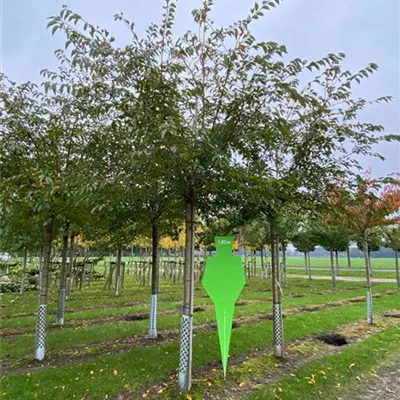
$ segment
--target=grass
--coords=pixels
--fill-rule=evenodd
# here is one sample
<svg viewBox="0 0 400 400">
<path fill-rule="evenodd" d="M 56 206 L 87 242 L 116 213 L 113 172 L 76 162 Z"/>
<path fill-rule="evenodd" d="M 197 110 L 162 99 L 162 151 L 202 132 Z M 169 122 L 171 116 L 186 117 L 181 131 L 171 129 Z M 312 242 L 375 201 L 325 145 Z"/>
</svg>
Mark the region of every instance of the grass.
<svg viewBox="0 0 400 400">
<path fill-rule="evenodd" d="M 363 278 L 360 280 L 365 280 L 365 272 L 357 271 L 341 271 L 336 277 L 358 277 Z M 379 270 L 373 270 L 373 278 L 387 278 L 396 279 L 396 272 L 382 272 Z M 304 271 L 304 267 L 293 267 L 287 270 L 287 275 L 302 275 L 307 276 Z M 331 272 L 330 268 L 325 270 L 318 270 L 311 268 L 311 272 L 312 276 L 331 276 Z"/>
<path fill-rule="evenodd" d="M 178 358 L 178 343 L 173 343 L 156 347 L 133 349 L 122 354 L 102 356 L 92 362 L 45 369 L 39 372 L 14 376 L 5 377 L 1 380 L 4 399 L 70 399 L 76 398 L 95 399 L 104 399 L 105 393 L 112 397 L 123 389 L 138 390 L 147 385 L 165 379 L 176 370 Z M 353 304 L 340 307 L 316 312 L 293 315 L 285 319 L 286 340 L 292 340 L 312 334 L 317 334 L 365 317 L 365 304 Z M 238 356 L 256 348 L 270 346 L 272 341 L 271 322 L 266 321 L 257 324 L 240 327 L 232 331 L 231 357 Z M 204 332 L 196 335 L 194 341 L 194 372 L 196 377 L 196 370 L 219 360 L 219 351 L 216 332 Z M 380 312 L 398 307 L 399 295 L 381 297 L 375 304 L 375 312 Z M 195 383 L 193 398 L 202 398 L 197 394 Z"/>
<path fill-rule="evenodd" d="M 125 287 L 120 297 L 115 297 L 112 290 L 103 291 L 104 281 L 93 282 L 91 286 L 74 292 L 71 301 L 67 302 L 67 310 L 74 311 L 66 314 L 66 328 L 49 330 L 47 338 L 47 353 L 57 359 L 74 355 L 91 355 L 91 359 L 72 362 L 63 366 L 42 368 L 38 371 L 28 373 L 21 370 L 30 364 L 39 366 L 40 362 L 32 361 L 35 315 L 17 315 L 35 312 L 37 308 L 37 293 L 15 294 L 2 295 L 2 313 L 1 328 L 6 329 L 26 327 L 31 331 L 14 337 L 2 338 L 0 344 L 1 359 L 9 360 L 16 375 L 3 377 L 0 382 L 3 398 L 13 400 L 40 399 L 81 399 L 90 400 L 110 398 L 125 390 L 135 391 L 131 398 L 140 398 L 143 391 L 175 374 L 178 365 L 179 351 L 178 341 L 147 347 L 125 348 L 124 353 L 113 353 L 113 343 L 109 344 L 110 355 L 96 355 L 100 348 L 106 348 L 104 342 L 108 340 L 114 341 L 147 333 L 149 321 L 100 320 L 109 317 L 117 317 L 127 313 L 149 312 L 150 286 L 139 286 L 132 276 L 125 279 Z M 289 278 L 289 288 L 283 288 L 283 306 L 286 317 L 284 321 L 286 339 L 291 341 L 317 334 L 366 317 L 366 303 L 348 303 L 310 313 L 293 312 L 299 307 L 322 305 L 365 295 L 364 282 L 338 282 L 338 289 L 333 292 L 330 281 L 321 281 Z M 247 303 L 236 308 L 235 319 L 245 318 L 232 333 L 230 357 L 243 357 L 257 349 L 268 349 L 272 343 L 272 321 L 258 319 L 256 315 L 271 314 L 271 281 L 253 277 L 238 299 Z M 219 348 L 216 331 L 210 330 L 196 332 L 194 339 L 194 384 L 192 394 L 193 399 L 202 399 L 206 383 L 204 373 L 216 368 L 214 373 L 216 392 L 236 384 L 236 380 L 244 373 L 239 365 L 233 366 L 226 382 L 221 377 Z M 182 300 L 182 285 L 172 285 L 162 279 L 159 310 L 172 312 L 158 317 L 158 325 L 161 335 L 169 335 L 164 330 L 174 328 L 178 334 L 180 325 L 179 307 Z M 194 323 L 199 324 L 215 321 L 214 309 L 204 290 L 197 283 L 195 294 L 195 304 L 205 306 L 205 310 L 195 314 Z M 399 307 L 400 294 L 384 295 L 374 300 L 374 312 L 377 313 Z M 251 358 L 247 361 L 253 371 L 273 368 L 273 360 L 269 355 L 258 358 Z M 49 311 L 55 313 L 57 299 L 57 288 L 53 285 L 49 294 Z M 378 294 L 390 289 L 395 289 L 395 284 L 374 284 L 373 293 Z M 163 393 L 163 397 L 180 398 L 180 394 L 175 390 L 177 380 L 173 377 L 173 387 Z M 48 322 L 53 324 L 56 316 L 49 313 Z M 97 318 L 96 324 L 89 325 L 89 320 Z M 71 322 L 78 322 L 83 326 L 68 325 Z M 263 388 L 269 393 L 271 388 Z"/>
<path fill-rule="evenodd" d="M 375 375 L 375 369 L 379 369 L 379 365 L 384 364 L 391 358 L 400 356 L 400 350 L 398 345 L 400 338 L 399 326 L 374 335 L 357 344 L 352 345 L 339 354 L 325 356 L 321 359 L 309 363 L 292 374 L 285 377 L 275 384 L 258 390 L 247 397 L 248 400 L 272 399 L 277 400 L 305 400 L 323 398 L 328 399 L 339 398 L 357 390 L 369 378 Z"/>
<path fill-rule="evenodd" d="M 129 294 L 125 295 L 124 299 L 116 298 L 110 292 L 110 295 L 99 301 L 82 302 L 81 298 L 71 308 L 69 302 L 67 308 L 67 322 L 68 320 L 68 311 L 74 311 L 73 315 L 69 316 L 75 321 L 81 321 L 86 319 L 111 317 L 120 316 L 127 313 L 140 313 L 149 312 L 149 304 L 131 305 L 127 298 Z M 0 323 L 0 327 L 4 329 L 7 328 L 34 327 L 36 317 L 34 316 L 20 316 L 17 318 L 4 318 Z M 161 293 L 158 308 L 161 311 L 174 311 L 178 310 L 181 304 L 178 292 L 173 296 Z M 268 292 L 243 292 L 239 300 L 243 301 L 261 301 L 266 299 Z M 312 292 L 306 291 L 307 287 L 298 286 L 296 280 L 290 283 L 294 286 L 284 291 L 285 296 L 290 296 L 294 293 L 299 294 L 313 294 Z M 195 306 L 207 306 L 212 305 L 211 300 L 207 297 L 200 297 L 195 300 Z M 51 324 L 55 322 L 55 305 L 50 305 L 49 310 L 48 322 Z M 380 291 L 392 288 L 393 284 L 377 284 L 375 290 Z M 332 300 L 339 293 L 349 287 L 347 282 L 343 286 L 340 282 L 338 292 L 332 294 Z M 83 303 L 85 307 L 97 305 L 97 308 L 85 310 L 81 310 L 82 304 Z M 12 310 L 17 310 L 19 306 L 15 306 L 4 315 L 12 316 Z M 356 293 L 352 295 L 360 295 L 364 294 L 364 289 Z M 326 299 L 319 296 L 317 299 Z M 324 285 L 328 290 L 330 286 Z M 325 301 L 329 301 L 328 297 Z M 118 302 L 121 305 L 117 306 Z M 33 307 L 32 311 L 36 310 Z"/>
</svg>

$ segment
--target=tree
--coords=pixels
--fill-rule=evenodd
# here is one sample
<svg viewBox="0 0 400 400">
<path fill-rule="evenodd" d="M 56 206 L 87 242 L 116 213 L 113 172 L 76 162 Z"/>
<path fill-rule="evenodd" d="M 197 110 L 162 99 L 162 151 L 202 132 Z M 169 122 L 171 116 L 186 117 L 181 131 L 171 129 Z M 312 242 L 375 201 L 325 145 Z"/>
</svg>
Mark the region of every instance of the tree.
<svg viewBox="0 0 400 400">
<path fill-rule="evenodd" d="M 368 235 L 371 229 L 382 226 L 390 225 L 399 221 L 399 216 L 391 216 L 400 209 L 400 186 L 397 181 L 389 180 L 393 183 L 384 183 L 388 181 L 384 179 L 372 179 L 368 175 L 364 178 L 359 176 L 357 180 L 355 190 L 351 192 L 346 192 L 341 186 L 336 186 L 333 192 L 337 200 L 337 209 L 340 214 L 340 218 L 344 218 L 347 224 L 353 232 L 361 236 L 361 243 L 364 254 L 367 284 L 367 320 L 368 324 L 373 324 L 371 279 L 370 281 L 371 270 L 368 243 Z"/>
<path fill-rule="evenodd" d="M 314 235 L 314 232 L 308 227 L 305 228 L 307 229 L 303 229 L 293 235 L 291 239 L 292 243 L 297 250 L 304 253 L 305 267 L 305 273 L 309 275 L 309 279 L 311 279 L 311 273 L 310 264 L 307 256 L 310 252 L 314 251 L 317 244 L 318 243 Z"/>
<path fill-rule="evenodd" d="M 347 231 L 345 227 L 341 226 L 330 225 L 324 222 L 314 227 L 314 234 L 316 239 L 321 246 L 326 250 L 330 252 L 331 265 L 332 283 L 333 287 L 336 288 L 336 270 L 337 272 L 339 267 L 338 262 L 338 251 L 344 251 L 347 249 L 349 242 L 349 237 Z M 335 266 L 334 259 L 334 254 L 335 252 L 336 264 Z"/>
<path fill-rule="evenodd" d="M 373 145 L 381 140 L 398 140 L 396 136 L 381 134 L 383 126 L 357 121 L 358 113 L 368 104 L 375 103 L 352 98 L 352 86 L 377 70 L 377 65 L 372 63 L 358 72 L 354 73 L 341 69 L 345 54 L 329 54 L 321 60 L 310 62 L 298 58 L 286 64 L 282 63 L 273 80 L 274 92 L 264 91 L 260 103 L 255 109 L 253 117 L 258 119 L 258 124 L 238 152 L 243 158 L 246 171 L 243 190 L 247 189 L 249 198 L 246 207 L 263 214 L 269 221 L 271 227 L 274 317 L 274 354 L 282 358 L 284 350 L 282 312 L 278 276 L 278 254 L 276 241 L 278 240 L 278 221 L 287 209 L 295 206 L 305 212 L 314 210 L 325 201 L 327 189 L 337 177 L 350 180 L 354 177 L 354 172 L 359 166 L 355 154 L 375 156 L 372 150 Z M 320 71 L 309 83 L 300 89 L 298 75 L 304 71 Z M 381 97 L 374 102 L 389 101 L 391 97 Z"/>
<path fill-rule="evenodd" d="M 209 14 L 213 1 L 205 1 L 202 8 L 193 12 L 194 23 L 198 26 L 199 35 L 191 31 L 174 41 L 172 31 L 175 15 L 176 2 L 165 0 L 162 23 L 158 26 L 151 24 L 144 39 L 139 39 L 132 24 L 122 15 L 117 15 L 116 19 L 123 22 L 131 32 L 133 43 L 121 49 L 113 47 L 113 39 L 106 31 L 86 22 L 77 14 L 66 8 L 62 9 L 60 15 L 50 19 L 49 24 L 53 31 L 61 30 L 67 35 L 67 44 L 71 46 L 69 60 L 71 65 L 91 82 L 95 81 L 95 100 L 105 99 L 99 109 L 109 109 L 111 119 L 115 120 L 114 110 L 120 110 L 135 128 L 134 132 L 138 142 L 145 139 L 150 143 L 147 155 L 153 158 L 158 152 L 160 163 L 159 168 L 165 171 L 178 199 L 185 204 L 186 246 L 184 276 L 184 298 L 179 382 L 182 388 L 189 389 L 191 385 L 191 376 L 193 288 L 193 257 L 196 207 L 200 212 L 213 194 L 224 189 L 226 173 L 230 167 L 235 149 L 234 142 L 243 139 L 243 133 L 251 131 L 255 101 L 266 80 L 266 73 L 269 69 L 272 77 L 273 69 L 269 66 L 279 64 L 271 61 L 273 55 L 282 55 L 285 49 L 275 43 L 256 42 L 249 30 L 250 23 L 259 18 L 265 10 L 276 4 L 279 0 L 266 0 L 252 9 L 248 17 L 225 28 L 214 28 Z M 179 110 L 173 117 L 165 119 L 165 107 L 155 110 L 143 101 L 136 101 L 143 87 L 143 77 L 154 74 L 170 95 L 163 97 L 171 109 Z M 158 122 L 149 131 L 142 123 L 148 113 Z M 153 146 L 153 138 L 158 138 L 165 146 Z M 172 160 L 167 166 L 162 160 Z"/>
<path fill-rule="evenodd" d="M 385 246 L 390 248 L 394 251 L 395 255 L 396 278 L 398 290 L 400 290 L 400 279 L 399 270 L 398 253 L 400 250 L 400 224 L 395 226 L 388 226 L 383 228 L 384 242 Z"/>
<path fill-rule="evenodd" d="M 383 234 L 382 230 L 378 227 L 379 228 L 373 228 L 369 229 L 367 237 L 367 241 L 368 255 L 369 263 L 371 270 L 370 269 L 370 274 L 372 277 L 371 256 L 371 252 L 379 251 L 382 247 L 383 243 Z M 363 245 L 363 236 L 360 235 L 355 237 L 358 249 L 361 251 L 364 251 Z"/>
<path fill-rule="evenodd" d="M 0 164 L 2 171 L 1 181 L 2 211 L 13 210 L 9 207 L 13 202 L 29 205 L 39 224 L 43 228 L 41 233 L 44 238 L 44 255 L 36 332 L 35 358 L 40 360 L 44 358 L 45 348 L 46 313 L 49 267 L 52 241 L 56 223 L 56 217 L 60 212 L 61 201 L 59 189 L 60 182 L 57 176 L 60 168 L 58 146 L 62 134 L 58 124 L 57 115 L 52 109 L 53 105 L 51 99 L 46 98 L 39 92 L 34 84 L 29 83 L 18 85 L 5 79 L 4 75 L 0 77 L 0 123 L 3 128 L 0 144 L 1 152 Z"/>
<path fill-rule="evenodd" d="M 90 104 L 99 112 L 107 112 L 106 123 L 115 127 L 121 112 L 123 123 L 132 127 L 129 140 L 147 144 L 145 156 L 160 160 L 159 168 L 166 172 L 162 175 L 185 210 L 186 242 L 184 278 L 184 296 L 179 378 L 181 388 L 189 389 L 191 385 L 191 371 L 194 280 L 193 263 L 196 215 L 210 211 L 210 204 L 222 203 L 217 198 L 237 201 L 238 184 L 248 200 L 253 194 L 259 211 L 270 222 L 274 275 L 274 311 L 277 323 L 283 324 L 277 280 L 278 245 L 277 222 L 288 204 L 300 203 L 302 207 L 310 207 L 319 200 L 327 183 L 335 176 L 345 176 L 355 164 L 350 154 L 371 154 L 371 145 L 379 140 L 374 133 L 382 131 L 381 126 L 353 122 L 358 113 L 368 102 L 351 98 L 351 86 L 377 69 L 375 63 L 355 74 L 342 70 L 340 64 L 345 55 L 330 55 L 312 63 L 298 59 L 285 63 L 277 58 L 286 52 L 285 47 L 272 42 L 257 42 L 250 30 L 251 23 L 280 1 L 266 0 L 251 9 L 249 16 L 225 28 L 215 28 L 210 18 L 212 0 L 205 1 L 202 8 L 192 12 L 197 33 L 189 31 L 176 40 L 172 32 L 176 6 L 174 1 L 166 0 L 161 25 L 151 24 L 144 38 L 139 38 L 132 23 L 120 14 L 115 18 L 123 22 L 131 32 L 132 42 L 123 48 L 116 48 L 108 32 L 89 23 L 67 8 L 62 9 L 60 15 L 50 19 L 49 25 L 53 31 L 63 30 L 71 47 L 67 59 L 78 75 L 85 77 L 84 91 L 92 94 Z M 140 95 L 146 87 L 151 84 L 150 94 L 157 96 L 165 92 L 163 107 L 154 107 Z M 298 75 L 308 69 L 312 72 L 324 68 L 304 89 L 299 89 Z M 280 345 L 275 344 L 276 354 L 283 355 L 283 338 L 279 336 Z M 155 122 L 148 130 L 144 124 L 150 114 Z M 354 144 L 354 149 L 346 149 L 346 139 Z M 231 180 L 233 176 L 240 177 L 239 182 Z"/>
<path fill-rule="evenodd" d="M 83 149 L 88 131 L 92 125 L 90 119 L 82 106 L 85 102 L 84 98 L 63 92 L 60 87 L 52 86 L 47 80 L 43 84 L 44 93 L 34 84 L 29 82 L 17 85 L 1 74 L 0 79 L 0 122 L 3 128 L 1 140 L 1 157 L 0 161 L 2 172 L 1 186 L 3 210 L 15 203 L 23 205 L 30 210 L 33 218 L 42 229 L 41 237 L 44 238 L 44 255 L 37 327 L 35 358 L 43 359 L 45 351 L 45 332 L 48 277 L 52 242 L 60 225 L 65 226 L 70 218 L 76 214 L 75 204 L 80 200 L 75 196 L 82 183 L 85 172 L 81 165 L 84 155 Z M 64 80 L 68 80 L 69 76 L 61 66 L 61 74 Z M 62 304 L 63 288 L 61 283 L 60 289 L 59 304 Z"/>
<path fill-rule="evenodd" d="M 244 242 L 246 246 L 249 246 L 260 250 L 261 258 L 262 277 L 267 279 L 267 272 L 265 268 L 264 255 L 264 249 L 267 244 L 270 243 L 270 231 L 268 221 L 258 218 L 260 219 L 253 220 L 246 224 L 241 230 L 241 235 Z"/>
</svg>

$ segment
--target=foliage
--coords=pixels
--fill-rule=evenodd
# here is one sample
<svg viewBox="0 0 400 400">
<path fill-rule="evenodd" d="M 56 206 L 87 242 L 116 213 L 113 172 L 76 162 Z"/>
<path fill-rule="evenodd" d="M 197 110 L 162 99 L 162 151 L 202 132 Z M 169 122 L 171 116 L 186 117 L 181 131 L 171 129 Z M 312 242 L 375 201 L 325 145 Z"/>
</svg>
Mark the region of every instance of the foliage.
<svg viewBox="0 0 400 400">
<path fill-rule="evenodd" d="M 384 245 L 389 248 L 393 249 L 395 251 L 400 251 L 400 225 L 395 225 L 397 226 L 387 226 L 382 228 Z"/>
<path fill-rule="evenodd" d="M 378 228 L 369 229 L 367 238 L 368 250 L 369 252 L 378 251 L 383 247 L 383 234 L 382 230 Z M 362 236 L 357 236 L 356 239 L 357 246 L 360 251 L 363 251 L 363 240 Z"/>
<path fill-rule="evenodd" d="M 301 230 L 294 234 L 291 241 L 298 251 L 303 252 L 309 252 L 314 251 L 316 246 L 319 242 L 313 231 L 309 228 L 311 227 L 305 227 L 307 228 Z"/>
<path fill-rule="evenodd" d="M 400 209 L 400 186 L 398 182 L 390 183 L 386 183 L 386 179 L 372 179 L 368 175 L 364 178 L 358 177 L 355 191 L 347 193 L 339 186 L 336 187 L 335 194 L 340 200 L 341 207 L 337 207 L 337 212 L 341 214 L 347 224 L 354 233 L 362 234 L 366 231 L 372 228 L 393 224 L 399 221 L 400 217 L 397 213 Z"/>
</svg>

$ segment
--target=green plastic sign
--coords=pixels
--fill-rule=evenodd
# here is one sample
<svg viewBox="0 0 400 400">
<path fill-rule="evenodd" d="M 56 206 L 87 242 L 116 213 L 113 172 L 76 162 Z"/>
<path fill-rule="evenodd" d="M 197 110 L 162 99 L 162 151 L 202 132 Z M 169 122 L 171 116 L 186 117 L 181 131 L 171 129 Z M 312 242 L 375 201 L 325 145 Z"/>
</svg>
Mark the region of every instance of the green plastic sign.
<svg viewBox="0 0 400 400">
<path fill-rule="evenodd" d="M 235 304 L 246 282 L 245 272 L 242 264 L 241 257 L 232 255 L 233 241 L 233 237 L 222 237 L 216 236 L 215 241 L 218 256 L 207 259 L 206 266 L 202 282 L 203 286 L 214 303 L 215 307 L 220 347 L 224 376 L 226 377 L 227 366 L 232 326 Z"/>
</svg>

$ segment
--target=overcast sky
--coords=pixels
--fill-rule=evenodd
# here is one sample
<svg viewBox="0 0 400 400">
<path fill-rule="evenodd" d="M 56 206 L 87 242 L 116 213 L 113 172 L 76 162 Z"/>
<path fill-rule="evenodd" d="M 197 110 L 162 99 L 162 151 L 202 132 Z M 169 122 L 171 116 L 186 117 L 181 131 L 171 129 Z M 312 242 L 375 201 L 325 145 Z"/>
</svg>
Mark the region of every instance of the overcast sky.
<svg viewBox="0 0 400 400">
<path fill-rule="evenodd" d="M 290 56 L 311 59 L 319 58 L 330 52 L 343 52 L 347 54 L 345 65 L 348 69 L 357 70 L 374 61 L 380 66 L 380 70 L 358 88 L 355 95 L 370 99 L 383 95 L 391 95 L 395 98 L 391 104 L 377 105 L 364 112 L 362 116 L 365 120 L 384 125 L 387 133 L 400 133 L 400 0 L 284 0 L 282 4 L 253 25 L 253 31 L 258 40 L 276 41 L 287 46 Z M 139 32 L 143 32 L 150 22 L 160 20 L 162 0 L 0 0 L 0 69 L 14 81 L 39 80 L 39 70 L 46 68 L 51 70 L 57 68 L 57 61 L 54 56 L 53 51 L 64 44 L 62 35 L 53 36 L 46 28 L 46 17 L 60 13 L 61 5 L 65 4 L 92 22 L 108 29 L 121 42 L 129 40 L 127 30 L 113 20 L 113 14 L 122 11 L 131 20 L 135 22 Z M 374 175 L 379 176 L 400 171 L 400 144 L 384 143 L 375 148 L 387 158 L 385 162 L 367 158 L 361 160 L 365 168 L 372 168 Z M 217 25 L 225 25 L 245 16 L 252 5 L 253 0 L 217 0 L 212 16 Z M 176 31 L 181 33 L 191 26 L 191 10 L 200 6 L 201 0 L 179 0 Z"/>
</svg>

